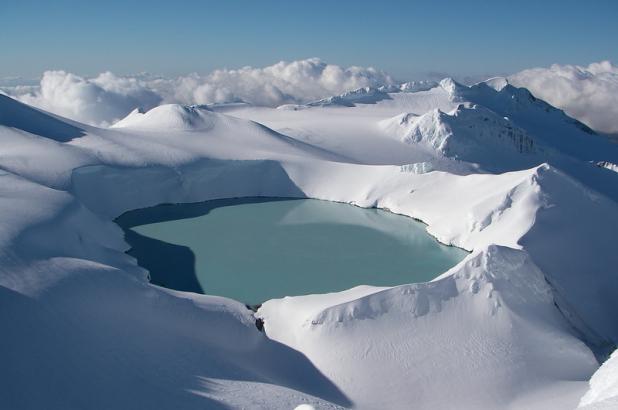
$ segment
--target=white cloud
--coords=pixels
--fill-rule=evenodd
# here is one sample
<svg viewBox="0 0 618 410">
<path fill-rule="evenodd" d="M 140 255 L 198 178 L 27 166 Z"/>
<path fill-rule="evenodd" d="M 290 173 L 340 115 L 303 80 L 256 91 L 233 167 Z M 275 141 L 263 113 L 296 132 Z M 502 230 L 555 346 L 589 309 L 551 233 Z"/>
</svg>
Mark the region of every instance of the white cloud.
<svg viewBox="0 0 618 410">
<path fill-rule="evenodd" d="M 49 71 L 45 72 L 38 87 L 4 87 L 8 93 L 27 103 L 72 119 L 96 125 L 108 125 L 122 118 L 136 107 L 148 109 L 161 103 L 201 104 L 242 101 L 257 105 L 275 106 L 287 103 L 301 103 L 326 97 L 361 87 L 392 84 L 394 80 L 387 74 L 374 68 L 352 67 L 345 68 L 326 63 L 317 58 L 288 62 L 282 62 L 263 68 L 244 67 L 236 70 L 221 69 L 204 76 L 196 74 L 170 79 L 152 77 L 145 75 L 119 77 L 107 71 L 94 78 L 85 78 L 62 71 Z"/>
<path fill-rule="evenodd" d="M 569 115 L 583 122 L 595 130 L 608 133 L 618 133 L 618 67 L 607 61 L 593 63 L 586 67 L 571 65 L 553 65 L 548 68 L 537 68 L 525 70 L 513 75 L 508 78 L 509 82 L 515 86 L 528 88 L 534 95 L 565 111 Z"/>
<path fill-rule="evenodd" d="M 104 72 L 93 78 L 86 78 L 62 71 L 48 71 L 44 73 L 39 85 L 24 81 L 23 85 L 15 85 L 20 82 L 14 78 L 0 83 L 5 92 L 27 103 L 72 119 L 95 125 L 107 126 L 122 118 L 135 108 L 149 109 L 162 103 L 201 104 L 242 101 L 257 105 L 276 106 L 287 103 L 302 103 L 327 97 L 362 87 L 394 84 L 393 79 L 388 74 L 370 67 L 343 67 L 326 63 L 316 58 L 278 63 L 264 68 L 245 67 L 238 69 L 219 69 L 206 75 L 192 74 L 171 79 L 142 74 L 131 76 L 117 76 L 110 72 Z M 603 132 L 618 133 L 618 68 L 607 61 L 583 67 L 570 65 L 554 65 L 548 68 L 536 68 L 522 71 L 509 77 L 511 84 L 528 88 L 535 95 L 564 110 L 569 114 L 595 129 Z"/>
<path fill-rule="evenodd" d="M 203 104 L 236 101 L 244 101 L 256 105 L 275 106 L 287 103 L 301 103 L 326 97 L 362 87 L 392 84 L 393 80 L 388 74 L 370 67 L 366 68 L 353 66 L 346 68 L 326 63 L 316 58 L 289 62 L 282 62 L 263 68 L 244 67 L 236 70 L 221 69 L 214 71 L 207 76 L 191 75 L 174 80 L 172 96 L 167 96 L 167 100 L 175 100 L 182 103 L 194 103 Z"/>
<path fill-rule="evenodd" d="M 9 93 L 24 102 L 63 116 L 87 123 L 99 125 L 108 125 L 121 118 L 137 106 L 151 108 L 159 104 L 163 98 L 133 78 L 120 78 L 109 72 L 103 73 L 95 78 L 87 79 L 62 71 L 48 71 L 43 74 L 39 87 L 15 87 L 9 90 Z"/>
</svg>

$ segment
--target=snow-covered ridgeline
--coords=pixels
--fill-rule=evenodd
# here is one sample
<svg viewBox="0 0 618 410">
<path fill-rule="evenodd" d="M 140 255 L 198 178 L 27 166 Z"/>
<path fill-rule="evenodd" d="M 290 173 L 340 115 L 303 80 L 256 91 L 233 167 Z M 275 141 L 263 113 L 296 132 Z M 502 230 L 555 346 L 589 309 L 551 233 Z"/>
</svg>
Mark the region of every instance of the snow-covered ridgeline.
<svg viewBox="0 0 618 410">
<path fill-rule="evenodd" d="M 581 338 L 598 347 L 618 340 L 618 330 L 611 314 L 615 309 L 617 255 L 613 252 L 618 216 L 616 203 L 552 166 L 544 165 L 502 174 L 454 175 L 446 172 L 412 173 L 397 165 L 364 165 L 346 160 L 346 156 L 300 142 L 255 123 L 200 109 L 165 105 L 154 118 L 154 128 L 145 123 L 104 130 L 68 123 L 71 128 L 57 126 L 27 127 L 22 121 L 0 128 L 2 179 L 0 205 L 4 217 L 0 234 L 0 279 L 5 327 L 17 316 L 23 324 L 13 329 L 2 350 L 8 372 L 0 372 L 0 378 L 11 393 L 7 407 L 96 402 L 102 408 L 122 404 L 197 407 L 219 403 L 238 406 L 258 403 L 265 408 L 288 408 L 303 401 L 327 405 L 313 396 L 345 406 L 406 408 L 412 399 L 418 408 L 447 407 L 455 401 L 462 408 L 493 408 L 504 405 L 522 408 L 575 405 L 597 363 Z M 251 314 L 239 303 L 225 299 L 167 291 L 148 284 L 145 273 L 127 254 L 121 231 L 111 220 L 126 210 L 168 202 L 191 202 L 223 197 L 254 196 L 303 196 L 385 208 L 421 219 L 437 239 L 475 251 L 462 262 L 433 282 L 382 289 L 363 287 L 340 293 L 268 301 L 259 313 L 266 321 L 268 340 L 254 328 Z M 22 114 L 30 109 L 6 98 L 1 103 Z M 46 392 L 44 403 L 27 393 L 24 386 Z"/>
<path fill-rule="evenodd" d="M 361 408 L 405 408 L 405 403 L 414 403 L 415 408 L 448 408 L 455 402 L 458 408 L 504 408 L 507 403 L 514 408 L 564 408 L 581 394 L 583 387 L 569 381 L 585 379 L 596 366 L 587 348 L 573 341 L 571 331 L 553 305 L 551 292 L 542 275 L 523 251 L 493 245 L 473 254 L 438 280 L 425 284 L 406 285 L 371 293 L 362 288 L 336 294 L 308 296 L 269 301 L 258 311 L 267 323 L 275 323 L 267 328 L 270 336 L 307 354 L 322 371 L 354 398 Z M 543 403 L 527 399 L 534 386 L 542 390 L 561 385 L 571 391 L 566 397 L 548 395 Z"/>
</svg>

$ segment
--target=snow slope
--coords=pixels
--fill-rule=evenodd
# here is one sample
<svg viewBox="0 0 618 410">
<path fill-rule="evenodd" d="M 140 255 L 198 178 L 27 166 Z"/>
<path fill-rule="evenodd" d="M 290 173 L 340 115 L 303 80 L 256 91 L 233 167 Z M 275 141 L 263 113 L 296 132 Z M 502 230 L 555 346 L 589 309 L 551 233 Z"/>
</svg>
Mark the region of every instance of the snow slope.
<svg viewBox="0 0 618 410">
<path fill-rule="evenodd" d="M 583 124 L 569 117 L 563 112 L 534 97 L 526 89 L 520 89 L 494 79 L 468 87 L 449 79 L 445 79 L 427 91 L 389 93 L 390 98 L 367 104 L 358 104 L 354 107 L 325 106 L 299 110 L 274 110 L 266 108 L 245 106 L 224 111 L 229 114 L 255 120 L 283 133 L 367 164 L 397 164 L 432 163 L 431 169 L 460 174 L 475 172 L 502 172 L 528 168 L 545 162 L 559 168 L 573 178 L 613 199 L 618 201 L 618 187 L 614 177 L 591 166 L 590 161 L 617 163 L 618 148 L 604 136 L 598 135 Z"/>
<path fill-rule="evenodd" d="M 127 127 L 151 129 L 180 130 L 207 130 L 213 127 L 215 115 L 211 114 L 207 106 L 184 106 L 176 104 L 169 104 L 156 107 L 146 112 L 136 109 L 123 119 L 115 123 L 112 128 L 123 128 Z"/>
<path fill-rule="evenodd" d="M 436 109 L 422 115 L 402 114 L 381 123 L 387 133 L 398 136 L 404 143 L 422 145 L 440 155 L 476 164 L 482 163 L 482 167 L 489 171 L 502 172 L 509 170 L 526 168 L 538 163 L 539 156 L 534 154 L 544 148 L 534 145 L 534 139 L 524 130 L 512 124 L 506 119 L 483 107 L 475 106 L 467 108 L 462 104 L 449 114 Z"/>
<path fill-rule="evenodd" d="M 587 381 L 618 341 L 618 328 L 612 314 L 616 309 L 618 254 L 613 250 L 618 230 L 617 173 L 594 165 L 602 160 L 616 163 L 616 147 L 606 146 L 579 124 L 522 91 L 478 85 L 469 89 L 447 80 L 426 91 L 388 93 L 388 99 L 351 106 L 312 106 L 298 111 L 235 105 L 216 107 L 166 105 L 142 114 L 137 110 L 108 130 L 67 121 L 4 97 L 0 101 L 0 319 L 5 337 L 0 339 L 0 408 L 291 408 L 304 403 L 320 408 L 450 408 L 455 402 L 459 408 L 575 408 L 588 387 Z M 253 313 L 235 300 L 171 291 L 148 284 L 148 275 L 126 252 L 127 245 L 113 219 L 128 210 L 168 202 L 191 202 L 239 196 L 309 197 L 386 209 L 423 220 L 437 240 L 473 251 L 467 258 L 432 282 L 385 288 L 360 287 L 334 294 L 291 297 L 266 302 L 256 314 L 265 321 L 265 334 L 257 330 Z M 533 140 L 534 152 L 520 152 L 519 135 Z M 508 137 L 509 126 L 517 138 Z"/>
<path fill-rule="evenodd" d="M 598 410 L 605 410 L 613 409 L 618 407 L 618 351 L 615 351 L 612 355 L 597 371 L 590 380 L 590 388 L 582 398 L 577 409 Z"/>
<path fill-rule="evenodd" d="M 534 386 L 557 380 L 584 380 L 595 367 L 589 351 L 583 344 L 573 343 L 568 325 L 559 318 L 560 314 L 553 305 L 551 291 L 538 270 L 521 251 L 491 246 L 474 254 L 439 280 L 425 284 L 406 285 L 379 291 L 356 299 L 341 295 L 309 296 L 269 301 L 259 311 L 267 326 L 269 336 L 306 353 L 331 380 L 340 380 L 340 387 L 365 408 L 404 408 L 403 403 L 408 403 L 419 409 L 450 408 L 456 403 L 458 409 L 498 408 Z M 554 349 L 547 350 L 548 336 Z M 483 325 L 470 326 L 471 321 Z"/>
</svg>

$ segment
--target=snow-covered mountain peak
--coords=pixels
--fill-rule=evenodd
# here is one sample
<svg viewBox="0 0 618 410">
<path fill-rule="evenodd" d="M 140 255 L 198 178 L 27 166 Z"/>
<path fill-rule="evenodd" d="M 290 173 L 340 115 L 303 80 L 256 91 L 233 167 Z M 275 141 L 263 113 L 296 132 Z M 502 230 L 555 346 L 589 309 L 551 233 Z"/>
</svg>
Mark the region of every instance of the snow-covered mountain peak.
<svg viewBox="0 0 618 410">
<path fill-rule="evenodd" d="M 490 170 L 505 170 L 521 166 L 523 162 L 527 164 L 533 159 L 528 155 L 537 152 L 537 147 L 532 137 L 523 129 L 518 127 L 507 118 L 502 117 L 488 109 L 479 105 L 467 106 L 461 103 L 456 109 L 448 113 L 435 109 L 420 116 L 408 113 L 399 115 L 380 123 L 383 129 L 390 135 L 395 135 L 403 142 L 409 144 L 417 144 L 434 151 L 440 156 L 457 159 L 479 164 L 482 168 Z"/>
<path fill-rule="evenodd" d="M 485 84 L 497 91 L 500 91 L 509 84 L 508 80 L 504 77 L 494 77 L 484 81 Z"/>
<path fill-rule="evenodd" d="M 296 110 L 308 107 L 323 106 L 334 106 L 353 107 L 357 104 L 375 104 L 384 100 L 390 100 L 393 98 L 388 94 L 407 93 L 413 93 L 423 91 L 427 91 L 438 86 L 439 84 L 433 81 L 423 80 L 421 81 L 413 81 L 396 84 L 385 85 L 378 87 L 364 87 L 345 92 L 341 94 L 325 98 L 302 105 L 293 105 L 288 104 L 277 107 L 281 109 Z"/>
<path fill-rule="evenodd" d="M 398 84 L 386 85 L 379 87 L 378 90 L 383 91 L 389 93 L 410 93 L 429 90 L 438 86 L 438 82 L 427 80 L 421 80 L 419 81 L 411 81 Z"/>
<path fill-rule="evenodd" d="M 112 128 L 132 128 L 182 130 L 203 130 L 212 128 L 217 114 L 213 113 L 206 105 L 197 105 L 187 106 L 176 104 L 166 104 L 154 108 L 144 113 L 139 108 L 132 111 L 129 115 L 112 126 Z"/>
<path fill-rule="evenodd" d="M 487 108 L 500 117 L 506 118 L 519 128 L 523 129 L 537 141 L 555 150 L 572 157 L 588 161 L 595 160 L 618 161 L 618 146 L 611 143 L 582 123 L 566 115 L 563 111 L 552 106 L 544 101 L 533 96 L 529 90 L 504 83 L 502 88 L 498 87 L 499 81 L 482 82 L 469 87 L 461 85 L 449 79 L 441 81 L 441 87 L 449 92 L 449 97 L 451 101 L 477 105 Z"/>
<path fill-rule="evenodd" d="M 434 81 L 423 80 L 425 81 L 414 81 L 402 83 L 399 88 L 401 92 L 411 92 L 426 91 L 432 88 L 434 88 L 439 84 Z"/>
<path fill-rule="evenodd" d="M 456 101 L 460 99 L 464 96 L 465 92 L 468 87 L 465 86 L 457 82 L 453 79 L 448 76 L 439 82 L 439 86 L 445 90 L 450 96 L 451 100 Z"/>
<path fill-rule="evenodd" d="M 532 111 L 558 114 L 564 117 L 567 117 L 562 111 L 533 96 L 527 88 L 521 88 L 515 87 L 504 80 L 503 83 L 497 78 L 475 84 L 469 87 L 464 87 L 459 90 L 460 95 L 468 101 L 473 103 L 482 105 L 495 111 L 506 114 L 510 113 L 526 111 Z"/>
<path fill-rule="evenodd" d="M 349 91 L 339 95 L 330 97 L 306 104 L 309 106 L 338 106 L 353 107 L 356 103 L 369 104 L 374 104 L 379 101 L 387 99 L 391 99 L 387 92 L 373 87 L 365 87 L 350 91 Z"/>
</svg>

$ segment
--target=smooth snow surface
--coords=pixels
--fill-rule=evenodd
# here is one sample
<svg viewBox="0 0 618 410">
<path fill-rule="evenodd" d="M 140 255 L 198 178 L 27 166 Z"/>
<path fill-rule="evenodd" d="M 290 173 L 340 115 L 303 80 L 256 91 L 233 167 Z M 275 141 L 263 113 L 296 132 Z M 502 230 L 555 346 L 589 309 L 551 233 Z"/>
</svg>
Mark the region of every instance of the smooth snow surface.
<svg viewBox="0 0 618 410">
<path fill-rule="evenodd" d="M 597 371 L 592 377 L 590 381 L 590 388 L 582 398 L 578 408 L 589 410 L 606 410 L 618 408 L 618 349 L 611 356 Z"/>
<path fill-rule="evenodd" d="M 141 112 L 137 108 L 122 120 L 114 124 L 112 128 L 141 128 L 153 130 L 207 130 L 212 128 L 218 116 L 210 112 L 206 106 L 185 106 L 174 104 L 157 106 L 146 113 Z"/>
<path fill-rule="evenodd" d="M 388 96 L 367 104 L 304 106 L 300 109 L 260 108 L 237 104 L 208 107 L 161 106 L 145 113 L 135 112 L 111 129 L 94 128 L 32 109 L 7 97 L 0 97 L 0 313 L 1 408 L 239 408 L 290 409 L 305 404 L 315 408 L 470 409 L 559 409 L 612 404 L 614 355 L 595 375 L 585 396 L 590 377 L 618 343 L 618 271 L 618 174 L 600 163 L 618 164 L 618 146 L 522 89 L 495 82 L 466 87 L 447 79 L 424 91 L 378 90 Z M 311 198 L 382 208 L 420 219 L 437 240 L 473 251 L 463 261 L 431 282 L 381 288 L 361 286 L 340 292 L 269 300 L 256 314 L 232 299 L 166 290 L 148 283 L 148 274 L 128 254 L 122 230 L 111 221 L 126 211 L 166 203 L 183 203 L 248 196 Z M 255 315 L 264 321 L 264 334 L 257 330 Z"/>
</svg>

